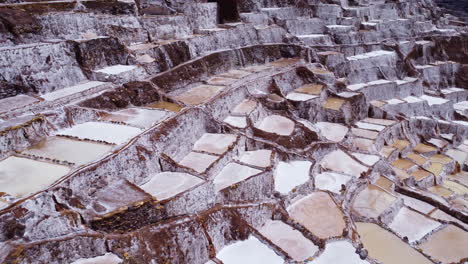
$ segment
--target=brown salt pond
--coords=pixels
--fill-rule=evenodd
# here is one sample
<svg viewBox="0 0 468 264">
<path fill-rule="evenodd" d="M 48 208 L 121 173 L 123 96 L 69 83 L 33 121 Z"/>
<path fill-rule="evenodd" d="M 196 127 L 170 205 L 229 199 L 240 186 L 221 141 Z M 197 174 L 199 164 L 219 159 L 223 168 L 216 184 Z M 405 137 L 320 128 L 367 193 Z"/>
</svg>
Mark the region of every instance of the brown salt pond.
<svg viewBox="0 0 468 264">
<path fill-rule="evenodd" d="M 287 210 L 291 218 L 301 224 L 317 237 L 324 239 L 341 236 L 346 225 L 341 211 L 329 195 L 324 192 L 315 192 L 297 201 L 287 208 Z"/>
<path fill-rule="evenodd" d="M 224 86 L 206 85 L 200 85 L 180 95 L 176 96 L 175 97 L 176 100 L 180 101 L 185 104 L 190 105 L 196 105 L 204 103 L 221 92 L 225 87 Z"/>
<path fill-rule="evenodd" d="M 326 101 L 324 105 L 323 106 L 324 108 L 338 111 L 340 110 L 345 102 L 345 100 L 338 98 L 333 97 L 329 97 Z"/>
<path fill-rule="evenodd" d="M 436 232 L 429 237 L 426 241 L 419 245 L 423 252 L 436 260 L 441 262 L 445 264 L 452 263 L 460 263 L 461 260 L 468 258 L 468 233 L 461 229 L 453 225 L 448 225 L 448 226 Z"/>
<path fill-rule="evenodd" d="M 81 141 L 60 137 L 51 137 L 38 144 L 24 151 L 24 154 L 37 156 L 45 158 L 53 159 L 70 162 L 78 165 L 82 165 L 99 159 L 112 150 L 113 146 L 109 145 L 85 141 Z"/>
<path fill-rule="evenodd" d="M 369 256 L 385 264 L 401 264 L 405 263 L 418 264 L 432 264 L 429 260 L 416 250 L 412 248 L 402 240 L 388 231 L 375 224 L 371 223 L 357 222 L 356 225 L 360 237 L 365 249 L 368 250 Z"/>
<path fill-rule="evenodd" d="M 18 198 L 21 198 L 36 192 L 43 190 L 65 175 L 70 171 L 70 168 L 60 165 L 37 161 L 31 159 L 16 157 L 12 156 L 0 162 L 0 191 L 9 194 Z"/>
<path fill-rule="evenodd" d="M 320 95 L 322 90 L 324 86 L 320 84 L 307 84 L 295 90 L 295 92 L 300 93 L 302 93 L 314 95 Z"/>
<path fill-rule="evenodd" d="M 169 111 L 176 112 L 176 113 L 181 111 L 183 107 L 177 104 L 165 101 L 157 101 L 159 102 L 152 103 L 145 106 L 145 107 L 157 109 L 164 109 Z"/>
</svg>

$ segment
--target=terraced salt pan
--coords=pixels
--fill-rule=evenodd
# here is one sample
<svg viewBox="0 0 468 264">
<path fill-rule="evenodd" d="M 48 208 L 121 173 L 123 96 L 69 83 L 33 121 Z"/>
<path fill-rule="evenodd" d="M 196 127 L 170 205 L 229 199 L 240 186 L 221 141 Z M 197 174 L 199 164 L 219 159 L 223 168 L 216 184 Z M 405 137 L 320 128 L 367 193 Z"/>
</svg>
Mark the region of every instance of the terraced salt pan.
<svg viewBox="0 0 468 264">
<path fill-rule="evenodd" d="M 437 105 L 441 105 L 451 101 L 441 98 L 435 97 L 424 95 L 420 97 L 420 98 L 428 102 L 429 106 Z"/>
<path fill-rule="evenodd" d="M 378 125 L 362 122 L 357 122 L 356 125 L 359 128 L 364 129 L 377 131 L 379 132 L 384 130 L 385 128 L 384 126 Z"/>
<path fill-rule="evenodd" d="M 159 102 L 152 103 L 148 105 L 145 106 L 149 108 L 160 109 L 164 109 L 172 112 L 176 112 L 176 113 L 181 111 L 183 107 L 177 104 L 169 102 L 163 101 L 157 101 Z"/>
<path fill-rule="evenodd" d="M 237 81 L 238 80 L 230 78 L 222 77 L 213 77 L 208 80 L 207 83 L 211 85 L 226 85 L 224 86 L 230 85 Z"/>
<path fill-rule="evenodd" d="M 205 85 L 200 85 L 180 95 L 176 96 L 175 97 L 176 100 L 180 101 L 185 104 L 190 105 L 196 105 L 204 103 L 221 92 L 224 88 L 223 86 Z"/>
<path fill-rule="evenodd" d="M 233 109 L 232 113 L 234 114 L 241 115 L 247 115 L 254 111 L 257 106 L 257 102 L 252 100 L 246 99 L 243 101 Z"/>
<path fill-rule="evenodd" d="M 247 240 L 243 241 L 239 241 L 227 246 L 220 250 L 216 256 L 221 261 L 225 264 L 256 264 L 260 263 L 277 264 L 283 264 L 284 260 L 279 256 L 271 249 L 266 245 L 261 242 L 254 236 L 250 236 Z"/>
<path fill-rule="evenodd" d="M 292 101 L 303 102 L 318 98 L 318 96 L 301 93 L 291 92 L 286 97 L 287 99 Z"/>
<path fill-rule="evenodd" d="M 259 126 L 258 127 L 259 129 L 267 132 L 276 134 L 284 136 L 288 136 L 292 134 L 294 130 L 295 126 L 295 123 L 291 120 L 285 117 L 278 115 L 272 115 L 263 119 Z"/>
<path fill-rule="evenodd" d="M 123 262 L 124 261 L 117 256 L 111 253 L 104 254 L 106 255 L 85 259 L 80 259 L 70 264 L 119 264 Z"/>
<path fill-rule="evenodd" d="M 237 136 L 232 134 L 219 134 L 205 133 L 194 145 L 193 150 L 206 152 L 208 153 L 221 155 L 227 152 L 230 146 L 231 146 L 237 141 Z"/>
<path fill-rule="evenodd" d="M 326 238 L 341 236 L 346 225 L 345 221 L 344 221 L 342 212 L 340 211 L 335 203 L 327 193 L 323 192 L 315 192 L 297 201 L 287 208 L 290 217 L 305 227 L 316 236 L 322 239 L 328 239 Z"/>
<path fill-rule="evenodd" d="M 264 168 L 270 167 L 272 163 L 271 159 L 272 159 L 273 152 L 270 150 L 256 150 L 254 151 L 247 151 L 241 156 L 240 161 L 240 162 L 253 166 Z"/>
<path fill-rule="evenodd" d="M 150 180 L 150 181 L 139 187 L 156 198 L 160 201 L 165 200 L 171 198 L 196 186 L 204 181 L 192 175 L 186 173 L 172 172 L 164 172 L 154 175 Z"/>
<path fill-rule="evenodd" d="M 466 224 L 463 222 L 446 213 L 439 209 L 436 209 L 429 215 L 433 218 L 439 220 L 450 222 L 454 222 L 459 224 L 462 226 L 466 229 L 468 229 L 468 224 Z"/>
<path fill-rule="evenodd" d="M 313 95 L 320 95 L 321 92 L 323 88 L 323 85 L 319 84 L 307 84 L 303 86 L 295 90 L 293 90 L 297 93 L 301 93 Z"/>
<path fill-rule="evenodd" d="M 14 109 L 18 109 L 26 106 L 29 105 L 40 102 L 40 100 L 36 98 L 26 95 L 17 95 L 17 96 L 5 98 L 0 100 L 0 113 L 6 112 L 10 111 Z"/>
<path fill-rule="evenodd" d="M 355 152 L 356 153 L 351 153 L 353 156 L 363 163 L 368 166 L 372 166 L 376 164 L 380 159 L 380 157 L 375 155 L 371 155 L 359 153 Z"/>
<path fill-rule="evenodd" d="M 194 170 L 199 173 L 204 173 L 215 161 L 219 159 L 219 156 L 209 155 L 209 154 L 194 152 L 190 152 L 189 154 L 182 159 L 179 163 L 181 165 Z"/>
<path fill-rule="evenodd" d="M 367 123 L 379 125 L 385 126 L 389 126 L 393 125 L 397 123 L 397 121 L 384 119 L 370 118 L 365 118 L 363 121 Z"/>
<path fill-rule="evenodd" d="M 118 122 L 123 122 L 127 124 L 143 128 L 148 128 L 157 123 L 161 122 L 169 116 L 168 112 L 161 110 L 154 110 L 135 108 L 129 108 L 106 115 L 100 118 L 102 119 L 100 120 Z"/>
<path fill-rule="evenodd" d="M 225 120 L 224 118 L 224 122 L 234 127 L 243 129 L 247 127 L 247 119 L 246 117 L 232 116 L 228 116 Z"/>
<path fill-rule="evenodd" d="M 103 141 L 120 145 L 126 142 L 132 138 L 136 136 L 142 132 L 142 130 L 138 128 L 123 125 L 113 124 L 101 122 L 89 122 L 81 124 L 57 132 L 56 135 L 63 135 L 75 137 L 82 139 L 88 139 L 98 141 Z"/>
<path fill-rule="evenodd" d="M 297 261 L 304 261 L 314 255 L 318 251 L 318 247 L 313 243 L 302 235 L 300 232 L 288 225 L 283 222 L 279 221 L 268 221 L 259 231 L 260 233 L 271 241 L 276 245 L 286 252 L 290 257 Z"/>
<path fill-rule="evenodd" d="M 355 60 L 361 60 L 365 59 L 370 58 L 381 56 L 396 56 L 396 53 L 390 51 L 380 50 L 376 50 L 378 51 L 374 51 L 357 55 L 353 56 L 347 57 L 347 59 L 352 61 Z"/>
<path fill-rule="evenodd" d="M 240 70 L 231 70 L 225 73 L 220 74 L 217 76 L 223 77 L 236 79 L 240 79 L 252 74 L 251 72 Z"/>
<path fill-rule="evenodd" d="M 426 241 L 419 245 L 419 246 L 425 254 L 428 254 L 436 260 L 444 264 L 453 263 L 461 263 L 460 260 L 468 258 L 468 253 L 467 249 L 468 241 L 468 233 L 461 229 L 457 227 L 452 225 L 448 225 L 448 226 L 436 232 L 429 237 Z"/>
<path fill-rule="evenodd" d="M 31 159 L 21 158 L 12 156 L 0 162 L 0 192 L 4 192 L 18 198 L 24 197 L 30 194 L 37 192 L 46 188 L 65 175 L 71 170 L 68 167 L 60 165 L 32 160 Z"/>
<path fill-rule="evenodd" d="M 420 253 L 405 243 L 399 238 L 388 231 L 373 223 L 369 223 L 357 222 L 356 224 L 357 230 L 360 236 L 365 249 L 368 250 L 369 256 L 382 263 L 389 264 L 400 264 L 404 263 L 419 264 L 431 264 L 431 262 Z"/>
<path fill-rule="evenodd" d="M 325 190 L 339 194 L 340 194 L 342 187 L 342 185 L 346 185 L 348 181 L 349 181 L 353 178 L 350 176 L 333 172 L 324 172 L 315 176 L 315 186 L 319 189 L 321 190 Z"/>
<path fill-rule="evenodd" d="M 326 139 L 334 142 L 338 142 L 342 141 L 350 129 L 340 124 L 335 123 L 323 122 L 319 122 L 314 125 L 320 130 L 320 134 L 326 138 Z"/>
<path fill-rule="evenodd" d="M 288 163 L 284 162 L 279 162 L 275 170 L 274 174 L 275 186 L 275 190 L 283 194 L 287 194 L 291 191 L 298 186 L 307 182 L 310 178 L 310 170 L 312 163 L 308 161 L 292 161 Z"/>
<path fill-rule="evenodd" d="M 405 205 L 424 214 L 427 214 L 431 212 L 435 207 L 427 203 L 408 196 L 402 195 L 399 197 L 403 198 L 404 202 Z"/>
<path fill-rule="evenodd" d="M 360 178 L 361 174 L 367 171 L 369 169 L 365 166 L 360 164 L 344 152 L 341 150 L 336 150 L 326 155 L 322 160 L 320 164 L 322 168 L 331 170 L 336 172 L 340 172 Z"/>
<path fill-rule="evenodd" d="M 133 65 L 115 65 L 113 66 L 105 67 L 105 68 L 98 70 L 96 70 L 96 72 L 101 73 L 112 75 L 116 75 L 133 70 L 137 68 L 137 66 Z"/>
<path fill-rule="evenodd" d="M 356 196 L 354 201 L 352 205 L 352 209 L 360 215 L 365 217 L 372 218 L 376 218 L 379 216 L 389 208 L 390 208 L 397 199 L 396 197 L 380 188 L 374 185 L 370 185 L 364 189 Z"/>
<path fill-rule="evenodd" d="M 45 158 L 54 159 L 74 163 L 77 165 L 82 165 L 99 159 L 112 150 L 113 146 L 109 145 L 85 141 L 81 141 L 60 137 L 51 137 L 38 144 L 22 152 L 25 154 L 33 155 Z"/>
<path fill-rule="evenodd" d="M 98 87 L 107 83 L 104 82 L 94 81 L 90 81 L 88 82 L 69 87 L 62 89 L 49 93 L 42 95 L 41 97 L 47 101 L 53 101 L 73 94 L 77 94 L 93 88 L 94 88 Z"/>
<path fill-rule="evenodd" d="M 335 242 L 330 242 L 326 244 L 324 252 L 318 257 L 314 260 L 307 263 L 312 264 L 368 264 L 368 262 L 361 259 L 359 255 L 356 254 L 356 250 L 350 242 L 346 241 L 333 241 Z"/>
<path fill-rule="evenodd" d="M 433 230 L 439 227 L 440 223 L 424 216 L 403 206 L 393 220 L 389 226 L 393 231 L 402 237 L 407 237 L 410 243 L 418 241 Z"/>
<path fill-rule="evenodd" d="M 242 181 L 250 177 L 258 174 L 263 171 L 256 169 L 236 163 L 230 163 L 225 167 L 221 171 L 215 178 L 213 182 L 216 191 L 219 191 L 234 184 Z"/>
</svg>

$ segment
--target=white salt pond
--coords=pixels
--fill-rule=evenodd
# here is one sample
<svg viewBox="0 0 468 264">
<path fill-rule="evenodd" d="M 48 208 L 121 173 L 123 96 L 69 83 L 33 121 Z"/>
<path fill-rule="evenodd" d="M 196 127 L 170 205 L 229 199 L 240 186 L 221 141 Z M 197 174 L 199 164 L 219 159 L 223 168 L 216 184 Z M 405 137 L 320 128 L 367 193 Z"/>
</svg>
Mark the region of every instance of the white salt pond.
<svg viewBox="0 0 468 264">
<path fill-rule="evenodd" d="M 272 133 L 284 136 L 288 136 L 292 134 L 294 130 L 295 126 L 295 123 L 291 120 L 285 117 L 277 115 L 273 115 L 265 118 L 262 121 L 258 127 L 259 129 L 269 133 Z"/>
<path fill-rule="evenodd" d="M 313 256 L 319 249 L 316 245 L 302 235 L 302 233 L 281 221 L 268 221 L 259 231 L 260 233 L 271 241 L 276 245 L 286 252 L 292 258 L 297 261 L 304 261 L 309 258 Z"/>
<path fill-rule="evenodd" d="M 112 150 L 113 146 L 104 144 L 95 143 L 93 142 L 81 141 L 60 137 L 50 137 L 44 141 L 22 152 L 25 154 L 39 156 L 44 158 L 55 159 L 74 163 L 77 165 L 82 165 L 99 159 Z"/>
<path fill-rule="evenodd" d="M 137 128 L 123 125 L 113 124 L 101 122 L 89 122 L 81 124 L 57 132 L 57 135 L 63 135 L 75 137 L 82 139 L 88 139 L 98 141 L 100 140 L 103 141 L 120 145 L 126 142 L 141 133 L 142 129 Z"/>
<path fill-rule="evenodd" d="M 320 134 L 328 140 L 335 142 L 339 142 L 343 140 L 349 130 L 350 129 L 340 124 L 325 122 L 319 122 L 314 126 L 316 127 L 320 130 Z"/>
<path fill-rule="evenodd" d="M 293 161 L 288 163 L 284 162 L 279 162 L 276 168 L 274 173 L 275 185 L 275 190 L 283 194 L 287 194 L 291 191 L 296 187 L 307 182 L 310 178 L 310 170 L 312 163 L 308 161 Z"/>
<path fill-rule="evenodd" d="M 325 190 L 339 194 L 342 188 L 342 185 L 346 185 L 348 181 L 352 180 L 352 176 L 350 176 L 338 173 L 330 172 L 325 172 L 318 174 L 315 178 L 315 184 L 317 188 L 321 190 Z"/>
<path fill-rule="evenodd" d="M 104 254 L 106 255 L 90 258 L 85 259 L 83 258 L 73 262 L 70 264 L 119 264 L 123 262 L 124 261 L 117 256 L 111 253 Z"/>
<path fill-rule="evenodd" d="M 421 214 L 411 210 L 405 207 L 402 207 L 389 226 L 389 227 L 401 237 L 407 237 L 410 243 L 412 243 L 419 240 L 432 231 L 437 228 L 442 224 L 425 216 Z"/>
<path fill-rule="evenodd" d="M 201 151 L 209 153 L 221 155 L 228 151 L 229 147 L 234 144 L 237 139 L 237 135 L 227 134 L 217 134 L 205 133 L 194 145 L 193 150 L 197 151 Z"/>
<path fill-rule="evenodd" d="M 270 150 L 256 150 L 254 151 L 245 151 L 240 158 L 240 162 L 253 166 L 264 168 L 270 167 L 272 163 L 272 158 L 273 152 Z"/>
<path fill-rule="evenodd" d="M 112 65 L 114 66 L 109 66 L 99 70 L 96 70 L 96 72 L 112 75 L 116 75 L 133 70 L 137 68 L 137 66 L 133 65 Z"/>
<path fill-rule="evenodd" d="M 90 81 L 62 89 L 49 93 L 42 95 L 41 97 L 47 101 L 52 101 L 68 96 L 86 91 L 100 86 L 105 84 L 107 83 L 96 81 Z"/>
<path fill-rule="evenodd" d="M 215 178 L 213 182 L 215 186 L 215 191 L 219 191 L 234 184 L 242 181 L 250 177 L 258 174 L 263 171 L 256 169 L 236 163 L 230 163 L 225 167 L 221 171 Z"/>
<path fill-rule="evenodd" d="M 130 108 L 119 111 L 111 113 L 102 117 L 101 116 L 101 120 L 107 121 L 122 122 L 131 125 L 143 128 L 149 128 L 155 124 L 160 122 L 167 118 L 170 114 L 167 111 L 154 109 L 154 110 L 145 109 L 137 108 Z"/>
<path fill-rule="evenodd" d="M 219 156 L 209 155 L 209 154 L 194 152 L 190 152 L 189 154 L 182 159 L 179 163 L 181 165 L 194 170 L 199 173 L 204 173 L 215 161 L 219 159 Z"/>
<path fill-rule="evenodd" d="M 261 263 L 276 264 L 283 264 L 284 260 L 279 256 L 271 249 L 267 246 L 261 242 L 254 236 L 250 236 L 247 240 L 243 241 L 239 241 L 225 247 L 215 256 L 225 264 L 257 264 Z"/>
<path fill-rule="evenodd" d="M 148 182 L 139 187 L 160 201 L 165 200 L 171 198 L 196 186 L 204 181 L 192 175 L 186 173 L 170 172 L 163 172 L 154 175 L 149 182 Z"/>
<path fill-rule="evenodd" d="M 354 152 L 356 153 L 351 153 L 351 155 L 355 157 L 357 159 L 364 164 L 368 166 L 372 166 L 376 164 L 380 159 L 380 157 L 376 155 L 371 155 Z"/>
<path fill-rule="evenodd" d="M 321 255 L 308 264 L 368 264 L 368 262 L 364 260 L 360 259 L 359 255 L 356 254 L 356 250 L 350 242 L 346 241 L 333 241 L 335 242 L 330 242 L 326 244 L 324 252 Z"/>
<path fill-rule="evenodd" d="M 16 157 L 12 156 L 0 162 L 0 192 L 4 192 L 13 196 L 20 198 L 45 189 L 70 171 L 70 168 L 60 165 L 37 161 L 31 159 Z"/>
<path fill-rule="evenodd" d="M 365 172 L 369 169 L 365 166 L 360 164 L 344 152 L 341 150 L 337 150 L 328 154 L 324 157 L 320 163 L 322 168 L 351 175 L 359 178 L 363 172 Z"/>
</svg>

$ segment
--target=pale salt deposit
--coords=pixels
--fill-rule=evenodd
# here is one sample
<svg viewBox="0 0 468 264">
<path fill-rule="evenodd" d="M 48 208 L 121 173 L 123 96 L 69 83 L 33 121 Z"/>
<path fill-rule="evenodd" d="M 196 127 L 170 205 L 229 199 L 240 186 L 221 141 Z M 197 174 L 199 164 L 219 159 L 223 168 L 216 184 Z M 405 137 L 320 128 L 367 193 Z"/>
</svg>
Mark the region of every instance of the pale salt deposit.
<svg viewBox="0 0 468 264">
<path fill-rule="evenodd" d="M 326 244 L 324 252 L 318 257 L 314 260 L 307 263 L 312 264 L 367 264 L 370 262 L 361 259 L 359 255 L 356 254 L 356 250 L 350 242 L 346 241 L 334 241 Z"/>
<path fill-rule="evenodd" d="M 275 190 L 283 194 L 287 194 L 291 191 L 298 186 L 307 182 L 310 178 L 309 174 L 312 163 L 308 161 L 292 161 L 288 163 L 284 162 L 279 162 L 276 169 L 274 174 L 275 182 Z"/>
<path fill-rule="evenodd" d="M 68 136 L 77 137 L 81 139 L 88 139 L 98 141 L 103 141 L 116 144 L 122 144 L 141 133 L 142 129 L 137 128 L 128 126 L 108 123 L 100 122 L 89 122 L 81 124 L 66 129 L 60 130 L 55 134 L 60 135 L 64 135 Z"/>
<path fill-rule="evenodd" d="M 257 264 L 261 263 L 276 264 L 283 264 L 284 260 L 279 256 L 271 249 L 267 246 L 261 242 L 254 236 L 250 236 L 247 240 L 243 241 L 239 241 L 227 246 L 220 250 L 216 257 L 221 260 L 225 264 Z"/>
<path fill-rule="evenodd" d="M 201 179 L 186 173 L 170 172 L 163 172 L 154 175 L 150 180 L 150 181 L 141 186 L 142 189 L 156 198 L 160 201 L 163 200 L 168 199 L 176 195 L 186 191 L 204 182 Z"/>
</svg>

